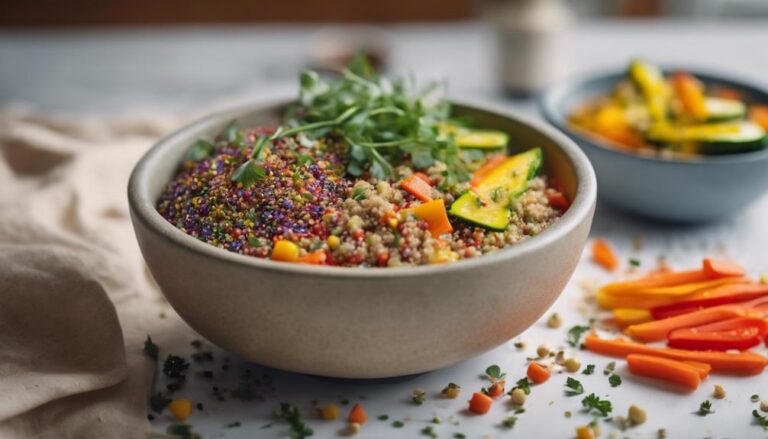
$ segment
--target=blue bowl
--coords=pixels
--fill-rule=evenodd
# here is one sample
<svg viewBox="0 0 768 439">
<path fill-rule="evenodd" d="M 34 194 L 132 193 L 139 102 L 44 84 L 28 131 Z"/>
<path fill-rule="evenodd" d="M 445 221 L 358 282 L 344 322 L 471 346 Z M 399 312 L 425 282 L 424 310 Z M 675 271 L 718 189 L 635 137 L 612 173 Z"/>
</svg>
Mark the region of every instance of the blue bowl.
<svg viewBox="0 0 768 439">
<path fill-rule="evenodd" d="M 584 151 L 592 163 L 596 173 L 600 198 L 619 208 L 635 215 L 672 222 L 702 222 L 720 219 L 734 214 L 748 205 L 768 189 L 768 149 L 750 152 L 713 156 L 699 156 L 683 159 L 666 159 L 620 151 L 600 140 L 583 134 L 569 126 L 568 117 L 576 107 L 591 99 L 609 93 L 617 83 L 626 77 L 626 71 L 615 71 L 607 74 L 593 75 L 560 83 L 550 88 L 540 97 L 539 106 L 546 120 L 570 136 Z M 768 103 L 768 92 L 758 87 L 722 74 L 714 74 L 686 68 L 665 68 L 665 72 L 680 70 L 690 72 L 708 86 L 720 86 L 735 89 L 752 102 Z"/>
</svg>

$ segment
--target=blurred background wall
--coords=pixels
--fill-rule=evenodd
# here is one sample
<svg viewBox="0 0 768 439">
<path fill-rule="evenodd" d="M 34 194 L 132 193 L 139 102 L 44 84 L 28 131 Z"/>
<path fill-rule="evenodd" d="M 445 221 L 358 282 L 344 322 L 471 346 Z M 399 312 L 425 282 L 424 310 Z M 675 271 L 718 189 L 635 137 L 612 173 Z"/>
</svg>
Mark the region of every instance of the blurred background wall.
<svg viewBox="0 0 768 439">
<path fill-rule="evenodd" d="M 376 1 L 354 0 L 214 0 L 1 0 L 0 5 L 0 26 L 16 28 L 60 26 L 115 26 L 160 24 L 239 23 L 264 22 L 363 22 L 376 23 L 422 21 L 450 21 L 471 19 L 479 15 L 484 3 L 493 2 L 486 0 L 396 0 Z M 768 16 L 768 0 L 570 0 L 571 7 L 583 17 L 648 17 L 671 16 L 700 17 L 747 17 Z"/>
</svg>

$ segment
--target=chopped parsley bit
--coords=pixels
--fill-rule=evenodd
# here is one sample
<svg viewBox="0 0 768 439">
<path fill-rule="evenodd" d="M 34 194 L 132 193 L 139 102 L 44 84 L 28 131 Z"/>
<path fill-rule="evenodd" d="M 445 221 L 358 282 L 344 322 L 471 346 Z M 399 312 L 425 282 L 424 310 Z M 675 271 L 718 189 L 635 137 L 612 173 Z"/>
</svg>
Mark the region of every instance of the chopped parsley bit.
<svg viewBox="0 0 768 439">
<path fill-rule="evenodd" d="M 202 348 L 203 344 L 203 343 L 201 340 L 197 339 L 190 341 L 190 345 L 196 349 L 199 350 Z"/>
<path fill-rule="evenodd" d="M 502 380 L 506 377 L 506 374 L 502 372 L 499 366 L 494 364 L 488 367 L 485 371 L 486 374 L 491 381 L 491 382 L 495 383 Z"/>
<path fill-rule="evenodd" d="M 236 422 L 231 423 L 226 426 L 226 428 L 234 428 L 241 427 L 241 425 L 242 425 L 240 421 L 236 421 Z"/>
<path fill-rule="evenodd" d="M 709 414 L 713 414 L 715 412 L 711 410 L 711 403 L 709 400 L 705 400 L 705 401 L 701 403 L 699 408 L 697 412 L 695 413 L 701 416 L 705 416 Z"/>
<path fill-rule="evenodd" d="M 612 361 L 608 363 L 603 371 L 604 375 L 607 376 L 612 374 L 615 369 L 616 365 L 616 361 Z"/>
<path fill-rule="evenodd" d="M 612 409 L 612 405 L 610 401 L 606 400 L 602 400 L 593 393 L 592 393 L 586 397 L 582 401 L 582 405 L 586 410 L 587 414 L 588 413 L 593 410 L 597 411 L 602 416 L 607 416 L 611 413 Z"/>
<path fill-rule="evenodd" d="M 422 405 L 425 402 L 426 398 L 426 392 L 424 389 L 420 388 L 415 388 L 417 389 L 413 389 L 411 396 L 411 400 L 414 404 L 418 405 Z"/>
<path fill-rule="evenodd" d="M 454 432 L 453 438 L 456 439 L 466 439 L 466 436 L 462 433 L 457 433 L 459 432 L 455 433 Z"/>
<path fill-rule="evenodd" d="M 160 415 L 166 407 L 170 404 L 171 400 L 167 397 L 161 392 L 158 392 L 150 396 L 149 402 L 150 410 Z"/>
<path fill-rule="evenodd" d="M 609 376 L 609 382 L 611 386 L 612 387 L 616 387 L 622 384 L 622 380 L 621 377 L 615 374 L 613 374 Z"/>
<path fill-rule="evenodd" d="M 246 380 L 242 380 L 236 389 L 232 390 L 231 396 L 241 401 L 250 401 L 256 399 L 256 395 L 252 390 L 250 382 Z"/>
<path fill-rule="evenodd" d="M 580 346 L 580 341 L 584 333 L 590 330 L 590 326 L 581 325 L 577 325 L 572 327 L 568 331 L 568 336 L 567 340 L 568 344 L 572 347 L 576 347 Z"/>
<path fill-rule="evenodd" d="M 202 439 L 202 436 L 192 430 L 192 426 L 187 424 L 173 424 L 168 426 L 166 430 L 166 434 L 167 434 L 185 439 Z"/>
<path fill-rule="evenodd" d="M 430 421 L 434 424 L 441 424 L 442 422 L 442 421 L 438 416 L 434 416 L 432 420 Z"/>
<path fill-rule="evenodd" d="M 582 374 L 587 375 L 591 375 L 593 374 L 595 369 L 595 365 L 593 364 L 588 364 L 583 371 Z"/>
<path fill-rule="evenodd" d="M 393 421 L 391 425 L 395 428 L 401 428 L 404 426 L 404 422 L 397 420 L 398 421 Z"/>
<path fill-rule="evenodd" d="M 752 415 L 755 420 L 756 424 L 763 427 L 763 428 L 768 430 L 768 418 L 767 416 L 763 416 L 759 414 L 758 409 L 757 411 L 756 409 L 752 411 Z"/>
<path fill-rule="evenodd" d="M 422 435 L 424 435 L 434 439 L 436 439 L 438 436 L 433 427 L 432 425 L 424 427 L 421 431 L 420 431 Z"/>
<path fill-rule="evenodd" d="M 353 190 L 351 198 L 356 201 L 360 201 L 366 199 L 366 189 L 363 187 L 357 187 Z"/>
<path fill-rule="evenodd" d="M 148 334 L 145 341 L 143 350 L 147 356 L 155 360 L 158 360 L 159 348 L 152 340 Z"/>
<path fill-rule="evenodd" d="M 351 402 L 347 399 L 342 399 L 340 402 L 341 405 L 345 405 L 345 406 L 349 404 Z"/>
<path fill-rule="evenodd" d="M 378 420 L 383 421 L 387 421 L 389 418 L 389 416 L 385 414 L 383 415 L 378 416 Z"/>
<path fill-rule="evenodd" d="M 635 258 L 630 258 L 629 261 L 630 266 L 639 267 L 641 264 L 640 260 L 639 260 Z"/>
<path fill-rule="evenodd" d="M 189 364 L 184 358 L 177 356 L 173 355 L 169 355 L 165 361 L 163 367 L 163 372 L 167 377 L 179 379 L 183 381 L 185 378 L 183 373 L 189 368 Z"/>
<path fill-rule="evenodd" d="M 751 402 L 758 402 L 760 399 L 759 395 L 757 394 L 753 394 L 750 398 Z"/>
<path fill-rule="evenodd" d="M 198 161 L 204 158 L 208 157 L 215 148 L 215 146 L 210 142 L 203 139 L 198 139 L 190 148 L 185 155 L 185 160 Z"/>
<path fill-rule="evenodd" d="M 502 421 L 502 426 L 506 428 L 510 429 L 514 427 L 516 423 L 518 418 L 515 416 L 511 416 L 504 418 Z"/>
<path fill-rule="evenodd" d="M 305 425 L 301 418 L 299 410 L 294 406 L 288 403 L 280 403 L 280 409 L 275 412 L 275 416 L 280 419 L 285 421 L 290 425 L 293 438 L 302 439 L 313 435 L 313 430 Z"/>
<path fill-rule="evenodd" d="M 518 388 L 522 390 L 526 395 L 530 395 L 531 390 L 530 386 L 530 382 L 527 378 L 523 378 L 519 380 L 518 380 L 513 388 L 507 393 L 511 394 L 511 392 Z"/>
<path fill-rule="evenodd" d="M 566 396 L 573 396 L 583 394 L 584 390 L 583 385 L 577 380 L 573 378 L 568 377 L 566 381 L 565 386 L 571 390 L 566 391 Z"/>
<path fill-rule="evenodd" d="M 234 182 L 238 182 L 242 184 L 244 188 L 248 188 L 254 185 L 258 181 L 264 179 L 267 175 L 267 171 L 264 167 L 257 165 L 253 158 L 245 162 L 233 173 L 231 178 Z"/>
</svg>

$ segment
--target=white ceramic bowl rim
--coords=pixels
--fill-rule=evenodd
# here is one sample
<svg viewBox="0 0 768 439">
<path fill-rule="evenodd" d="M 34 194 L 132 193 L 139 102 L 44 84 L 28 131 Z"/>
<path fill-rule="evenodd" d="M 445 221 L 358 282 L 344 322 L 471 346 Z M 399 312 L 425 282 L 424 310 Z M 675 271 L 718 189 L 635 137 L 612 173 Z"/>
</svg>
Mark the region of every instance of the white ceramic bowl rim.
<svg viewBox="0 0 768 439">
<path fill-rule="evenodd" d="M 333 278 L 362 279 L 435 275 L 455 270 L 470 270 L 477 266 L 514 258 L 538 249 L 567 235 L 581 223 L 590 214 L 597 192 L 594 170 L 586 156 L 574 142 L 558 130 L 538 121 L 519 115 L 500 106 L 486 103 L 452 102 L 454 104 L 494 113 L 527 126 L 552 139 L 563 152 L 575 171 L 577 183 L 575 196 L 570 207 L 560 219 L 541 233 L 522 242 L 488 254 L 445 264 L 387 268 L 318 266 L 277 262 L 266 259 L 238 254 L 203 242 L 174 227 L 155 209 L 155 200 L 149 198 L 148 176 L 159 159 L 159 153 L 166 145 L 175 143 L 200 124 L 262 108 L 288 104 L 293 99 L 283 99 L 267 103 L 252 103 L 218 112 L 190 123 L 160 140 L 140 159 L 133 170 L 128 183 L 128 201 L 136 218 L 168 240 L 193 252 L 237 264 L 265 270 L 297 274 L 316 275 Z"/>
<path fill-rule="evenodd" d="M 596 137 L 586 136 L 578 130 L 572 129 L 566 122 L 567 116 L 560 111 L 560 104 L 564 97 L 572 91 L 582 87 L 585 83 L 607 79 L 622 75 L 626 72 L 626 67 L 583 74 L 564 80 L 549 88 L 539 97 L 539 108 L 547 121 L 572 137 L 593 144 L 610 153 L 643 161 L 650 161 L 665 165 L 690 165 L 695 166 L 702 165 L 749 162 L 768 158 L 768 148 L 756 151 L 719 155 L 701 155 L 690 159 L 670 158 L 663 158 L 626 152 L 617 149 L 608 142 Z M 705 77 L 725 83 L 729 83 L 737 87 L 768 95 L 768 91 L 761 87 L 749 81 L 730 74 L 720 73 L 707 68 L 694 68 L 670 65 L 661 65 L 662 71 L 685 71 L 697 76 Z"/>
</svg>

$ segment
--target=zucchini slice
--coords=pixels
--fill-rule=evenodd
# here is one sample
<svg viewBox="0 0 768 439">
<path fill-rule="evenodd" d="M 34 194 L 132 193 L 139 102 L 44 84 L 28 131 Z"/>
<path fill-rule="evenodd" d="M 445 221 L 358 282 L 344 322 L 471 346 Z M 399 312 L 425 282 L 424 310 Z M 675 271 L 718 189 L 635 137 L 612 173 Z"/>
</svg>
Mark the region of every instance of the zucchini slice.
<svg viewBox="0 0 768 439">
<path fill-rule="evenodd" d="M 509 135 L 505 132 L 494 130 L 472 129 L 450 124 L 440 124 L 439 129 L 440 137 L 445 138 L 452 134 L 458 147 L 465 148 L 494 149 L 506 148 L 509 141 Z"/>
<path fill-rule="evenodd" d="M 707 122 L 717 122 L 744 118 L 746 111 L 746 105 L 742 102 L 738 100 L 709 97 L 704 98 L 708 116 Z"/>
<path fill-rule="evenodd" d="M 737 121 L 712 124 L 692 125 L 655 124 L 645 133 L 648 139 L 655 142 L 678 144 L 693 142 L 699 144 L 699 151 L 704 154 L 720 154 L 742 152 L 761 149 L 766 147 L 766 131 L 757 124 L 747 121 Z"/>
<path fill-rule="evenodd" d="M 663 121 L 667 119 L 668 107 L 668 94 L 667 85 L 662 71 L 656 66 L 641 60 L 635 60 L 630 64 L 629 73 L 631 78 L 641 91 L 652 118 L 656 121 Z"/>
<path fill-rule="evenodd" d="M 540 148 L 535 148 L 525 152 L 509 157 L 492 171 L 475 187 L 461 195 L 451 206 L 449 213 L 454 216 L 470 223 L 493 230 L 500 231 L 505 230 L 509 223 L 510 211 L 516 199 L 527 189 L 529 181 L 538 173 L 542 163 L 542 152 Z"/>
</svg>

